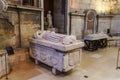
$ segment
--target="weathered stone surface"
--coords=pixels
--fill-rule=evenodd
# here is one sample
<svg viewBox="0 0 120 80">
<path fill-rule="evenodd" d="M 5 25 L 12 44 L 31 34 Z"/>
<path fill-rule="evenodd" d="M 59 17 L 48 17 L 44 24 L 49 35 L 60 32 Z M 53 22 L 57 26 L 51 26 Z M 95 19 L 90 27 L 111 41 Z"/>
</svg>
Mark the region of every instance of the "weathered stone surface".
<svg viewBox="0 0 120 80">
<path fill-rule="evenodd" d="M 71 33 L 72 35 L 76 35 L 78 39 L 81 39 L 82 35 L 82 31 L 84 26 L 84 19 L 81 17 L 72 17 L 72 20 L 71 27 L 72 25 L 71 29 Z"/>
</svg>

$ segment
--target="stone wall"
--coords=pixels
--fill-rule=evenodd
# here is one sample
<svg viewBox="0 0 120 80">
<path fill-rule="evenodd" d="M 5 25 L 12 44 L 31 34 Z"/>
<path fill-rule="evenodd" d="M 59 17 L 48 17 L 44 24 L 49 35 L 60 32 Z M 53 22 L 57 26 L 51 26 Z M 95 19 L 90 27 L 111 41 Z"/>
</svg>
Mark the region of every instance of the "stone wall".
<svg viewBox="0 0 120 80">
<path fill-rule="evenodd" d="M 79 11 L 80 13 L 84 13 L 82 12 L 86 9 L 95 9 L 98 13 L 103 14 L 107 14 L 111 13 L 109 12 L 111 8 L 112 13 L 114 14 L 118 14 L 119 13 L 120 15 L 120 0 L 119 0 L 115 3 L 116 2 L 111 2 L 110 4 L 109 0 L 107 3 L 107 0 L 106 1 L 104 0 L 105 1 L 101 0 L 70 0 L 70 11 Z"/>
<path fill-rule="evenodd" d="M 71 22 L 71 31 L 70 31 L 72 35 L 76 35 L 77 37 L 77 39 L 81 39 L 82 37 L 82 32 L 84 24 L 84 17 L 82 16 L 72 16 L 71 19 L 72 19 Z"/>
<path fill-rule="evenodd" d="M 112 20 L 111 29 L 111 33 L 114 33 L 119 32 L 120 34 L 120 15 L 117 15 L 113 17 Z"/>
<path fill-rule="evenodd" d="M 2 23 L 0 20 L 0 31 L 1 35 L 0 36 L 0 48 L 3 48 L 9 45 L 15 47 L 15 48 L 18 47 L 28 47 L 29 45 L 29 43 L 28 39 L 33 36 L 35 32 L 39 29 L 40 29 L 41 26 L 39 25 L 41 25 L 40 21 L 41 23 L 40 18 L 40 12 L 36 11 L 29 10 L 27 11 L 25 10 L 21 10 L 20 13 L 20 29 L 19 26 L 19 22 L 18 15 L 17 11 L 13 8 L 12 10 L 11 8 L 9 9 L 8 10 L 6 14 L 7 14 L 7 17 L 12 25 L 13 25 L 11 29 L 9 26 L 10 26 L 7 22 L 2 20 Z M 4 29 L 5 25 L 4 25 L 6 22 L 7 28 Z M 7 30 L 7 34 L 6 32 Z"/>
<path fill-rule="evenodd" d="M 20 24 L 21 23 L 20 25 L 21 29 L 20 27 L 21 31 L 20 29 L 21 33 L 21 46 L 23 47 L 27 47 L 29 44 L 29 40 L 28 39 L 33 36 L 35 32 L 39 29 L 40 29 L 40 16 L 39 18 L 40 13 L 38 12 L 36 12 L 32 11 L 28 13 L 29 12 L 25 11 L 23 13 L 22 11 L 20 18 L 21 16 L 21 18 L 20 22 L 21 20 Z"/>
<path fill-rule="evenodd" d="M 13 19 L 12 15 L 14 14 L 11 14 L 11 12 L 8 13 L 4 13 L 4 16 L 5 16 L 9 19 L 7 19 L 4 17 L 3 18 L 1 14 L 0 17 L 0 50 L 1 48 L 5 48 L 5 47 L 10 45 L 14 46 L 15 44 L 16 39 L 15 38 L 16 34 L 15 36 L 15 26 L 12 24 L 17 22 L 15 21 L 17 20 L 11 21 Z M 16 19 L 18 18 L 13 18 Z M 15 14 L 14 16 L 16 16 Z"/>
<path fill-rule="evenodd" d="M 107 29 L 111 29 L 111 31 L 112 33 L 116 31 L 116 29 L 118 33 L 120 31 L 119 27 L 118 29 L 117 27 L 119 23 L 117 22 L 120 20 L 116 20 L 115 22 L 116 17 L 115 20 L 113 16 L 100 16 L 99 21 L 98 28 L 98 32 L 102 32 L 107 33 Z M 76 35 L 78 39 L 81 39 L 82 38 L 82 34 L 84 27 L 84 15 L 78 14 L 74 15 L 74 13 L 71 18 L 71 31 L 70 31 L 72 35 Z"/>
<path fill-rule="evenodd" d="M 108 12 L 109 8 L 108 4 L 104 3 L 103 4 L 103 0 L 70 0 L 70 12 L 79 14 L 77 16 L 75 15 L 72 16 L 71 21 L 71 34 L 76 35 L 77 35 L 77 36 L 79 40 L 82 36 L 82 33 L 84 25 L 84 15 L 83 17 L 79 17 L 84 14 L 84 12 L 83 14 L 84 10 L 89 9 L 95 9 L 100 16 L 99 20 L 99 24 L 98 27 L 99 25 L 98 31 L 100 32 L 102 31 L 106 33 L 107 31 L 107 29 L 111 29 L 111 33 L 120 32 L 120 22 L 119 24 L 120 18 L 120 0 L 118 0 L 117 4 L 115 5 L 114 6 L 111 10 L 111 13 L 109 10 Z"/>
</svg>

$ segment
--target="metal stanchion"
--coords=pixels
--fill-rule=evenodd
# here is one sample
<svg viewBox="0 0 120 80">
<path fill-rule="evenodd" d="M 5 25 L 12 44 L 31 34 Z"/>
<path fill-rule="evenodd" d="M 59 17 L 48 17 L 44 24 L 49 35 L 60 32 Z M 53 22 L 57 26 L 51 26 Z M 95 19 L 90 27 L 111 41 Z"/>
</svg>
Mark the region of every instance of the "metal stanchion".
<svg viewBox="0 0 120 80">
<path fill-rule="evenodd" d="M 120 51 L 120 47 L 118 50 L 117 60 L 117 64 L 116 67 L 117 65 L 116 69 L 120 69 L 119 63 L 119 59 Z"/>
</svg>

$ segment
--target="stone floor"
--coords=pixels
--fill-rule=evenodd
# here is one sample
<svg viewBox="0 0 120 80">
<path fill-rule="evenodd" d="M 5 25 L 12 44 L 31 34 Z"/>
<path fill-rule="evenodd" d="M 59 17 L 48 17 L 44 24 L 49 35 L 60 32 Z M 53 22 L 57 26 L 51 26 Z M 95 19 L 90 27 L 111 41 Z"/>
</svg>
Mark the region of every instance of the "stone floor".
<svg viewBox="0 0 120 80">
<path fill-rule="evenodd" d="M 62 74 L 56 75 L 56 76 L 51 73 L 51 68 L 43 64 L 35 65 L 34 62 L 33 62 L 26 57 L 23 58 L 26 58 L 22 60 L 18 60 L 18 62 L 13 62 L 12 66 L 12 70 L 10 74 L 8 76 L 8 80 L 120 80 L 120 70 L 116 70 L 116 62 L 118 50 L 118 47 L 109 47 L 102 49 L 98 49 L 97 51 L 91 52 L 87 51 L 83 51 L 82 59 L 81 64 L 82 65 L 78 67 L 69 72 L 65 73 L 60 73 Z M 28 52 L 24 50 L 23 50 L 18 50 L 17 53 L 21 53 L 23 54 Z M 1 80 L 6 80 L 4 76 Z"/>
</svg>

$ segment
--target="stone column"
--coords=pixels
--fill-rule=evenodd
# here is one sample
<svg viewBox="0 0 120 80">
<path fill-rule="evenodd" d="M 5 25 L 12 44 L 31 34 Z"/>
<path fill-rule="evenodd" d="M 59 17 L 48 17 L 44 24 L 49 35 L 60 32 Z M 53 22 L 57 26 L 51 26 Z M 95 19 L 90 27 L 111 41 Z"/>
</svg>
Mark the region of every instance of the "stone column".
<svg viewBox="0 0 120 80">
<path fill-rule="evenodd" d="M 70 0 L 66 0 L 66 6 L 65 4 L 66 10 L 66 14 L 67 18 L 66 16 L 67 20 L 67 27 L 66 25 L 67 29 L 67 34 L 71 34 L 69 30 L 70 26 L 70 21 L 69 23 L 70 19 L 70 14 L 69 16 L 70 9 Z"/>
<path fill-rule="evenodd" d="M 43 32 L 44 28 L 44 10 L 42 10 L 41 13 L 41 29 Z M 44 9 L 44 0 L 39 0 L 40 5 L 39 3 L 40 7 L 40 8 Z"/>
</svg>

